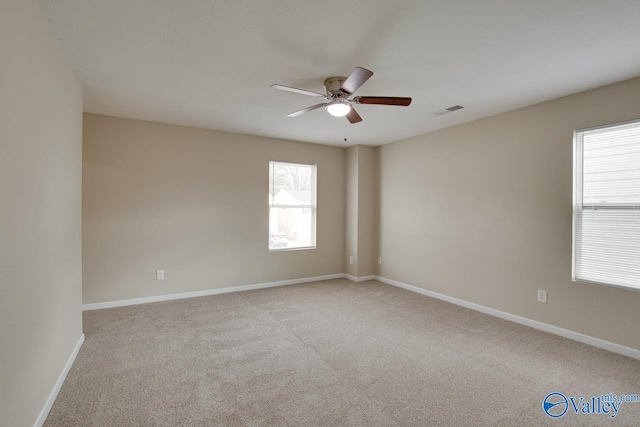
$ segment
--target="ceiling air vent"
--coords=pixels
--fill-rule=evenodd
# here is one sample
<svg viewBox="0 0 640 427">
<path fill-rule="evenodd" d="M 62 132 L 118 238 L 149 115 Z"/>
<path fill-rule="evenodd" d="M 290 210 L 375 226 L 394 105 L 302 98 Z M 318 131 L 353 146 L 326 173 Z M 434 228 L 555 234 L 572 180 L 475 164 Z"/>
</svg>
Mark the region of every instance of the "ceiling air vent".
<svg viewBox="0 0 640 427">
<path fill-rule="evenodd" d="M 454 105 L 454 106 L 432 113 L 435 116 L 439 116 L 447 114 L 464 108 L 463 106 L 459 105 Z"/>
</svg>

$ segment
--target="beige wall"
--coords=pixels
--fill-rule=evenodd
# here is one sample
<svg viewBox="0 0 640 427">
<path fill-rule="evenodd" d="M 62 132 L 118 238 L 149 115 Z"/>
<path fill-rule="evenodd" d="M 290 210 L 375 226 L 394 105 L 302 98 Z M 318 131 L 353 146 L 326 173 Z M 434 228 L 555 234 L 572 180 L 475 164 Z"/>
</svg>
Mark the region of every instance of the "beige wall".
<svg viewBox="0 0 640 427">
<path fill-rule="evenodd" d="M 375 183 L 377 148 L 362 145 L 358 147 L 358 220 L 357 224 L 358 230 L 358 253 L 357 276 L 360 277 L 372 275 L 376 273 L 375 235 L 376 231 L 374 222 L 376 205 L 376 189 Z"/>
<path fill-rule="evenodd" d="M 634 348 L 640 349 L 640 335 L 636 327 L 640 322 L 640 292 L 571 282 L 572 194 L 572 130 L 640 117 L 640 79 L 635 79 L 394 143 L 380 147 L 380 249 L 384 264 L 379 268 L 381 276 Z M 536 289 L 548 290 L 548 304 L 536 303 Z"/>
<path fill-rule="evenodd" d="M 346 162 L 345 221 L 345 230 L 344 241 L 345 245 L 344 268 L 345 273 L 352 276 L 357 276 L 358 248 L 358 146 L 353 146 L 346 149 Z M 353 263 L 350 263 L 350 257 L 353 257 Z"/>
<path fill-rule="evenodd" d="M 345 261 L 344 272 L 355 277 L 361 277 L 375 274 L 376 232 L 375 222 L 377 205 L 376 171 L 377 165 L 377 148 L 367 146 L 358 145 L 347 148 L 346 153 L 346 199 L 345 232 Z M 349 257 L 353 257 L 353 264 L 350 263 Z"/>
<path fill-rule="evenodd" d="M 94 303 L 342 273 L 344 252 L 345 151 L 339 148 L 88 114 L 84 118 L 83 190 L 83 303 Z M 317 164 L 318 190 L 317 249 L 277 252 L 268 252 L 268 164 L 270 160 Z M 165 269 L 165 281 L 155 281 L 155 271 Z"/>
<path fill-rule="evenodd" d="M 81 300 L 81 165 L 82 88 L 49 26 L 48 21 L 36 0 L 8 0 L 0 2 L 0 143 L 0 288 L 0 424 L 7 426 L 29 426 L 34 424 L 82 333 Z"/>
</svg>

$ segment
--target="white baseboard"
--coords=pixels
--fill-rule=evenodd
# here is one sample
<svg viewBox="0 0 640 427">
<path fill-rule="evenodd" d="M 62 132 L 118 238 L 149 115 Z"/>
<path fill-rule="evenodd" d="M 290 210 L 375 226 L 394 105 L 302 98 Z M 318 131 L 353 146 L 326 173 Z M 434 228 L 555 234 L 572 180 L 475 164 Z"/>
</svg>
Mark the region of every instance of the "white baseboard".
<svg viewBox="0 0 640 427">
<path fill-rule="evenodd" d="M 45 422 L 63 384 L 76 358 L 85 338 L 84 334 L 81 335 L 75 347 L 69 357 L 65 366 L 39 415 L 34 424 L 34 427 L 41 427 Z"/>
<path fill-rule="evenodd" d="M 354 282 L 361 282 L 371 280 L 376 280 L 377 276 L 373 275 L 363 276 L 355 276 L 344 273 L 343 277 Z"/>
<path fill-rule="evenodd" d="M 420 288 L 380 276 L 376 276 L 376 280 L 381 282 L 444 301 L 480 312 L 527 326 L 546 332 L 557 335 L 602 349 L 640 360 L 640 350 L 607 341 L 562 328 L 516 315 L 449 296 Z"/>
<path fill-rule="evenodd" d="M 555 326 L 502 311 L 438 293 L 380 276 L 371 275 L 358 277 L 343 273 L 280 281 L 213 289 L 199 291 L 107 302 L 88 304 L 82 306 L 83 311 L 132 305 L 221 294 L 297 284 L 342 278 L 357 282 L 376 280 L 391 285 L 477 311 L 497 317 L 570 339 L 599 348 L 640 360 L 640 350 L 607 341 Z"/>
<path fill-rule="evenodd" d="M 181 293 L 148 297 L 86 304 L 82 304 L 82 310 L 85 311 L 100 309 L 126 306 L 165 301 L 190 298 L 236 292 L 260 289 L 319 281 L 343 278 L 346 276 L 342 273 L 328 275 L 279 281 L 229 287 Z"/>
</svg>

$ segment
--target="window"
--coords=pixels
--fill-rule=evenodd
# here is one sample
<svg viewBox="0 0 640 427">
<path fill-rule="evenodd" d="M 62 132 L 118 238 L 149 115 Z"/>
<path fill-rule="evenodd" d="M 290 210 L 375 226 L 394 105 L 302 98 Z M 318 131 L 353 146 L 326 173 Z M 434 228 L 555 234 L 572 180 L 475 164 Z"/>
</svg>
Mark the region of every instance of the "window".
<svg viewBox="0 0 640 427">
<path fill-rule="evenodd" d="M 573 280 L 586 281 L 631 289 L 640 290 L 640 120 L 578 131 L 574 131 L 574 192 L 573 225 Z"/>
<path fill-rule="evenodd" d="M 269 165 L 269 202 L 270 206 L 269 219 L 269 250 L 315 249 L 316 225 L 316 165 L 311 165 L 276 162 L 271 161 Z"/>
</svg>

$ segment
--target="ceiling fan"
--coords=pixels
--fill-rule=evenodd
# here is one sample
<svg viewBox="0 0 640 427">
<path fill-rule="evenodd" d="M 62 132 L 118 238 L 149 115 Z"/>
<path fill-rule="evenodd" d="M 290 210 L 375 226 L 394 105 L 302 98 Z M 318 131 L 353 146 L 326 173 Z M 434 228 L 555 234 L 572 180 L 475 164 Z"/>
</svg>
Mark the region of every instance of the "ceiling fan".
<svg viewBox="0 0 640 427">
<path fill-rule="evenodd" d="M 330 114 L 336 117 L 341 117 L 345 116 L 352 124 L 362 121 L 361 116 L 353 109 L 353 104 L 367 104 L 401 106 L 409 106 L 413 99 L 406 97 L 389 97 L 357 96 L 351 99 L 348 98 L 367 81 L 374 73 L 362 67 L 356 67 L 348 77 L 329 77 L 324 82 L 326 94 L 275 84 L 271 85 L 272 88 L 304 95 L 322 98 L 328 101 L 299 110 L 287 115 L 287 117 L 295 117 L 307 112 L 324 107 Z"/>
</svg>

